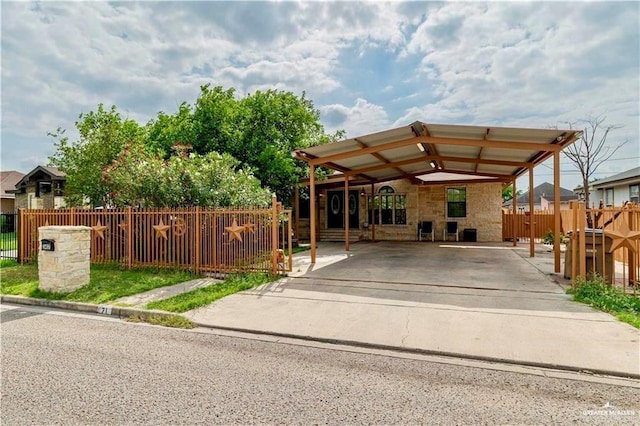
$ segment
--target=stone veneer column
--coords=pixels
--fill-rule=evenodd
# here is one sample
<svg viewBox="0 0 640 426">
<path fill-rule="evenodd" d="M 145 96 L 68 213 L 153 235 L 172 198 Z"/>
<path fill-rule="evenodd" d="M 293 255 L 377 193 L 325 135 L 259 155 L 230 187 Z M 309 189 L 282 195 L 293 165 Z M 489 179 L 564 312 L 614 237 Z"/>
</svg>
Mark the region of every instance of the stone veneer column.
<svg viewBox="0 0 640 426">
<path fill-rule="evenodd" d="M 38 256 L 39 280 L 39 290 L 62 293 L 71 292 L 89 283 L 90 275 L 91 228 L 83 226 L 45 226 L 38 228 L 38 243 L 39 247 Z M 55 240 L 55 251 L 42 251 L 41 239 Z"/>
</svg>

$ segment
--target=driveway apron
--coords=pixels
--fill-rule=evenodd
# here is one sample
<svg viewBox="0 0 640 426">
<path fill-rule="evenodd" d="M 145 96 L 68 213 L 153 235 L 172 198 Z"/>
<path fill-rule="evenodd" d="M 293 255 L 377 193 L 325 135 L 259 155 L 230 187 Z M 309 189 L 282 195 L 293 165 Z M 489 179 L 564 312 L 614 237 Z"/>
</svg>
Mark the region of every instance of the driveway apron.
<svg viewBox="0 0 640 426">
<path fill-rule="evenodd" d="M 227 297 L 211 305 L 186 313 L 189 318 L 202 325 L 396 348 L 476 358 L 633 376 L 640 375 L 640 347 L 638 330 L 590 307 L 571 301 L 562 288 L 515 252 L 528 249 L 504 244 L 422 243 L 405 243 L 382 242 L 353 244 L 350 252 L 344 252 L 342 244 L 319 245 L 317 263 L 311 266 L 308 252 L 297 254 L 291 276 L 249 291 Z"/>
</svg>

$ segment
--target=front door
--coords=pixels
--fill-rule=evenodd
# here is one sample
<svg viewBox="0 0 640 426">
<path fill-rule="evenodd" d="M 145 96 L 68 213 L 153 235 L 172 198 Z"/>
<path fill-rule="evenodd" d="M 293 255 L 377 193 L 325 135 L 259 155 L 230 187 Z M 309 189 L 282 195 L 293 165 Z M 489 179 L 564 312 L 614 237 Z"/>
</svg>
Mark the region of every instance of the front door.
<svg viewBox="0 0 640 426">
<path fill-rule="evenodd" d="M 344 191 L 328 191 L 327 196 L 327 228 L 335 228 L 344 229 Z M 348 202 L 349 208 L 349 228 L 359 228 L 359 214 L 358 191 L 349 191 L 349 198 Z"/>
</svg>

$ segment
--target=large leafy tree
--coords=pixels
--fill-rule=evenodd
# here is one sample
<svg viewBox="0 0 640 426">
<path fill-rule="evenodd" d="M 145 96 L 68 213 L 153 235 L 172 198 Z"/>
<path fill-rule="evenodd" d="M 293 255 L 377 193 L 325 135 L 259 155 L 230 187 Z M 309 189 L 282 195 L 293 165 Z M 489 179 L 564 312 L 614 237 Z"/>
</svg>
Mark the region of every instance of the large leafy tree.
<svg viewBox="0 0 640 426">
<path fill-rule="evenodd" d="M 159 154 L 167 163 L 159 164 L 153 163 L 155 167 L 180 166 L 180 162 L 170 162 L 174 155 L 173 146 L 177 143 L 191 146 L 195 154 L 220 153 L 228 162 L 226 154 L 238 160 L 232 166 L 241 174 L 241 170 L 251 170 L 263 187 L 275 192 L 280 200 L 288 203 L 297 181 L 308 173 L 308 167 L 302 162 L 291 157 L 291 151 L 323 143 L 342 137 L 343 132 L 327 135 L 319 119 L 319 112 L 305 95 L 298 96 L 290 92 L 274 90 L 259 91 L 237 100 L 234 90 L 204 85 L 194 105 L 183 102 L 174 114 L 161 112 L 143 127 L 131 120 L 121 118 L 115 107 L 107 110 L 100 104 L 97 111 L 82 115 L 76 125 L 80 133 L 80 140 L 72 144 L 60 129 L 55 134 L 57 151 L 50 162 L 66 172 L 68 177 L 67 193 L 72 204 L 78 204 L 87 199 L 95 206 L 113 201 L 109 195 L 114 189 L 107 180 L 102 180 L 102 170 L 113 162 L 129 141 L 145 145 L 145 151 Z M 134 171 L 145 177 L 145 171 L 138 169 Z M 137 174 L 129 174 L 130 179 L 137 179 Z"/>
<path fill-rule="evenodd" d="M 103 169 L 112 163 L 120 153 L 127 142 L 142 142 L 146 140 L 146 129 L 133 120 L 123 119 L 114 106 L 107 110 L 100 103 L 96 111 L 80 114 L 79 119 L 75 124 L 79 134 L 79 139 L 75 142 L 71 142 L 65 134 L 65 130 L 59 128 L 56 132 L 48 133 L 55 140 L 56 153 L 50 158 L 50 164 L 57 167 L 66 173 L 67 179 L 65 190 L 65 199 L 68 205 L 73 206 L 82 205 L 88 202 L 92 206 L 101 206 L 108 202 L 109 185 L 102 178 Z"/>
</svg>

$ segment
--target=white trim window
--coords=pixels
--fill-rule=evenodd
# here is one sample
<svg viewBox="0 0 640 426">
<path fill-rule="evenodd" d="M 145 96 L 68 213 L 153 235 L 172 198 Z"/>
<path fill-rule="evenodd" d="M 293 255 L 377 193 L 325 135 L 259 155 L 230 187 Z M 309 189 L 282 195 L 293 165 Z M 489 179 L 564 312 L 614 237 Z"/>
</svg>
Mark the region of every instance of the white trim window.
<svg viewBox="0 0 640 426">
<path fill-rule="evenodd" d="M 636 184 L 632 185 L 629 185 L 629 201 L 636 204 L 640 204 L 640 184 Z"/>
<path fill-rule="evenodd" d="M 605 205 L 606 207 L 610 207 L 614 206 L 614 188 L 607 188 L 603 191 L 605 191 Z"/>
</svg>

